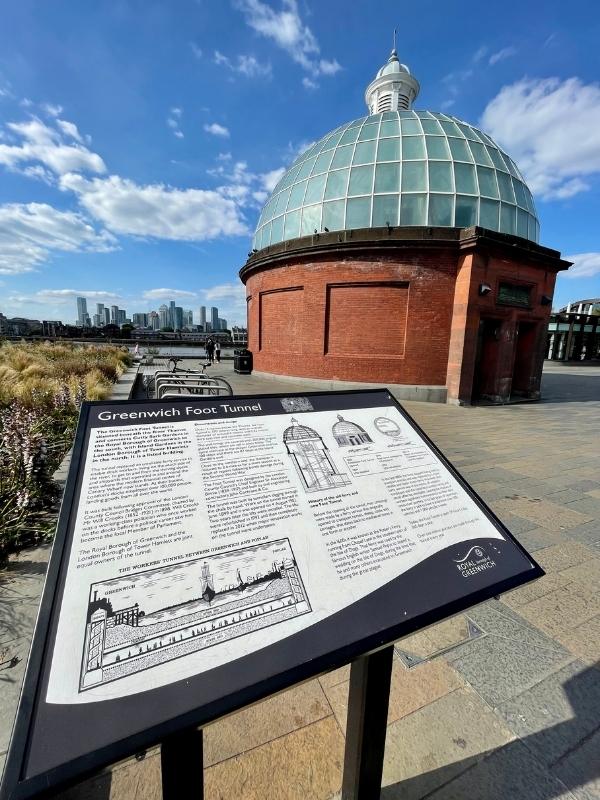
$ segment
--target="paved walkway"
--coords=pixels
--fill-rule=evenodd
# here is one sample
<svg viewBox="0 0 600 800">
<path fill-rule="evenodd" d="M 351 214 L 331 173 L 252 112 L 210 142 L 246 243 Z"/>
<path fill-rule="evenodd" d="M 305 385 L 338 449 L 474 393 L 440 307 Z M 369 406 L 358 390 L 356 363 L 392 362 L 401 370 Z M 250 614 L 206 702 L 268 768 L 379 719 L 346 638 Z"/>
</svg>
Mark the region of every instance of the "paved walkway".
<svg viewBox="0 0 600 800">
<path fill-rule="evenodd" d="M 600 368 L 549 365 L 544 374 L 544 402 L 491 408 L 459 408 L 437 404 L 405 403 L 406 408 L 543 566 L 547 577 L 396 644 L 382 798 L 449 800 L 512 798 L 531 800 L 600 798 L 600 403 Z M 288 691 L 205 728 L 206 800 L 241 798 L 313 800 L 338 796 L 341 780 L 349 667 L 343 668 Z M 48 553 L 43 547 L 15 558 L 0 585 L 1 638 L 0 691 L 0 751 L 5 750 L 9 733 L 6 722 L 13 713 Z M 142 760 L 128 762 L 61 795 L 62 800 L 149 800 L 161 797 L 158 751 L 152 751 Z M 237 393 L 307 390 L 306 382 L 235 375 L 229 361 L 212 370 L 230 377 Z M 22 661 L 12 667 L 5 662 L 13 657 Z"/>
</svg>

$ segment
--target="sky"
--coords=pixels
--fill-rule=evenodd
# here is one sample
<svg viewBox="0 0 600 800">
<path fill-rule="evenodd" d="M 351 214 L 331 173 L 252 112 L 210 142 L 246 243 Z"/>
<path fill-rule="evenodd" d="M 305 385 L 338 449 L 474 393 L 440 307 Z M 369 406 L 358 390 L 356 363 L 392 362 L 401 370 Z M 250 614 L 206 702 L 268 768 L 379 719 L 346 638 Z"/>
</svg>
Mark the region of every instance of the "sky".
<svg viewBox="0 0 600 800">
<path fill-rule="evenodd" d="M 481 127 L 516 161 L 534 194 L 541 225 L 540 244 L 557 249 L 576 265 L 559 277 L 553 306 L 600 295 L 600 81 L 599 71 L 600 11 L 596 2 L 506 1 L 501 5 L 478 3 L 449 4 L 430 0 L 409 4 L 386 0 L 184 0 L 99 0 L 93 2 L 21 0 L 4 4 L 0 29 L 0 311 L 8 316 L 75 321 L 77 295 L 87 296 L 91 314 L 95 302 L 117 304 L 130 314 L 154 309 L 170 298 L 185 308 L 216 305 L 230 324 L 245 324 L 244 291 L 237 274 L 247 257 L 260 209 L 283 171 L 306 146 L 344 122 L 365 115 L 364 89 L 390 54 L 393 27 L 398 27 L 398 54 L 422 84 L 415 108 L 442 111 Z"/>
</svg>

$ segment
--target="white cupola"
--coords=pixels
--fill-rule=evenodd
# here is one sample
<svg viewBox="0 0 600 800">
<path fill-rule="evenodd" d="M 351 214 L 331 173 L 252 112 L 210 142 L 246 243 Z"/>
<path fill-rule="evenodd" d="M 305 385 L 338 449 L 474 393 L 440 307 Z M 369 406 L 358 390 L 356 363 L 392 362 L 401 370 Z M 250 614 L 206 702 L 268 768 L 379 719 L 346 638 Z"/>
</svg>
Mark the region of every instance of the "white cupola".
<svg viewBox="0 0 600 800">
<path fill-rule="evenodd" d="M 365 99 L 370 115 L 387 111 L 408 110 L 419 93 L 420 87 L 419 82 L 411 75 L 407 66 L 399 62 L 395 45 L 387 62 L 377 73 L 376 77 L 368 86 L 365 93 Z"/>
</svg>

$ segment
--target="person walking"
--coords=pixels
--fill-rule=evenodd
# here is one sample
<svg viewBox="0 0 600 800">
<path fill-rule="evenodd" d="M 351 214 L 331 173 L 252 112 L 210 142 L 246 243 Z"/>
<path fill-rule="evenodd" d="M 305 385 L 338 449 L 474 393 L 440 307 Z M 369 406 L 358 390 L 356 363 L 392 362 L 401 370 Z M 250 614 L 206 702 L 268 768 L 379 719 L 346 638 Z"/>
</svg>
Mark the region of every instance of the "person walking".
<svg viewBox="0 0 600 800">
<path fill-rule="evenodd" d="M 214 351 L 217 364 L 218 363 L 220 363 L 221 355 L 221 344 L 219 340 L 215 340 Z"/>
<path fill-rule="evenodd" d="M 213 361 L 214 349 L 214 341 L 209 337 L 206 341 L 205 347 L 206 351 L 206 355 L 208 362 L 212 365 Z"/>
</svg>

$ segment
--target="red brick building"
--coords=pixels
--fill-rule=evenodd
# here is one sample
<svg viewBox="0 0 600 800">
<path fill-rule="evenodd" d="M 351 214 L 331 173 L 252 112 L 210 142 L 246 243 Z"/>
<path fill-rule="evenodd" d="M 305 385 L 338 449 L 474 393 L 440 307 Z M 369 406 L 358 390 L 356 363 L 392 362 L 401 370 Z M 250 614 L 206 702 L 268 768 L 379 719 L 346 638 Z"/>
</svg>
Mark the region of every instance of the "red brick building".
<svg viewBox="0 0 600 800">
<path fill-rule="evenodd" d="M 557 252 L 538 245 L 539 225 L 530 193 L 515 164 L 486 134 L 448 115 L 409 110 L 420 86 L 393 52 L 365 93 L 370 115 L 337 128 L 300 156 L 280 181 L 260 216 L 252 253 L 240 273 L 247 295 L 249 344 L 256 371 L 336 381 L 357 381 L 400 387 L 401 396 L 464 403 L 480 401 L 505 402 L 514 397 L 538 399 L 547 328 L 557 271 L 569 267 Z"/>
</svg>

